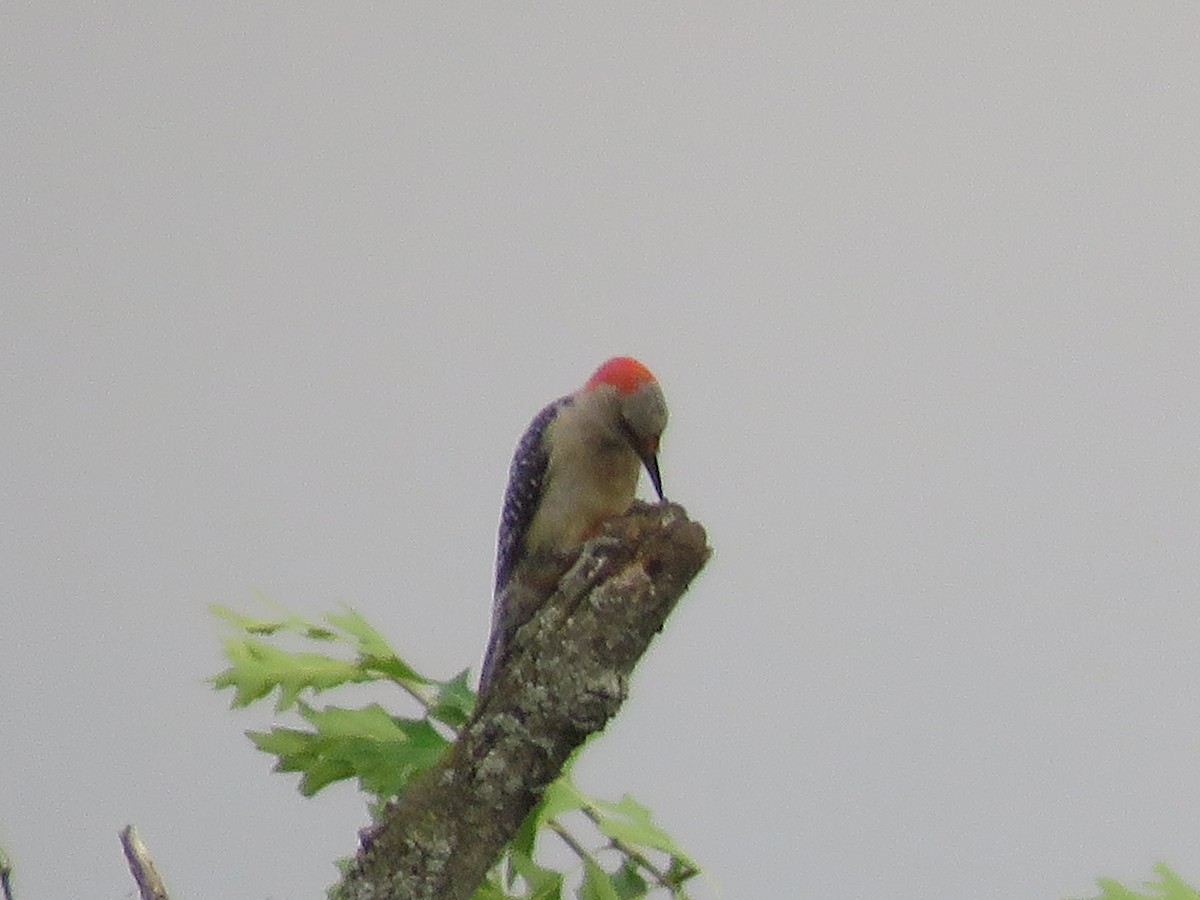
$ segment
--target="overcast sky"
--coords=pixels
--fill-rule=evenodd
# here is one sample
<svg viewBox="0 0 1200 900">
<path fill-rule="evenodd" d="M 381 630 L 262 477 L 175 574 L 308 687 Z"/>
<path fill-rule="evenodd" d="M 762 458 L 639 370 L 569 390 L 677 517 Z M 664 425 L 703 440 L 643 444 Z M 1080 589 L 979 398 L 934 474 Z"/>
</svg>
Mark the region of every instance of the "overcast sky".
<svg viewBox="0 0 1200 900">
<path fill-rule="evenodd" d="M 350 602 L 435 676 L 477 666 L 487 634 L 496 521 L 513 444 L 533 413 L 617 352 L 638 355 L 659 375 L 673 414 L 661 457 L 666 492 L 707 526 L 716 554 L 639 669 L 627 707 L 579 767 L 584 787 L 605 797 L 634 793 L 708 870 L 697 898 L 1060 898 L 1092 892 L 1097 875 L 1142 881 L 1159 858 L 1200 882 L 1200 415 L 1200 15 L 1194 2 L 857 3 L 853 4 L 391 5 L 76 3 L 0 5 L 0 410 L 0 843 L 16 862 L 19 899 L 132 896 L 116 831 L 136 822 L 178 898 L 320 898 L 367 816 L 349 785 L 306 802 L 241 733 L 274 722 L 268 709 L 235 713 L 202 680 L 222 667 L 213 601 L 253 610 L 255 589 L 311 615 Z"/>
</svg>

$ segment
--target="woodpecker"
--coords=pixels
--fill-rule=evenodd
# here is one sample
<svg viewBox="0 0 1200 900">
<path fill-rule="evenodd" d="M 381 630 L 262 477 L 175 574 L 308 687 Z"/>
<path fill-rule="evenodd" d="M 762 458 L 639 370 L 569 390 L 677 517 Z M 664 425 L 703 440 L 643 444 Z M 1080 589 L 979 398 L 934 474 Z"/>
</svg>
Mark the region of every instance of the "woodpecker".
<svg viewBox="0 0 1200 900">
<path fill-rule="evenodd" d="M 607 519 L 625 512 L 634 500 L 640 469 L 644 467 L 660 500 L 664 497 L 657 457 L 661 435 L 667 423 L 666 401 L 655 377 L 641 362 L 629 357 L 616 357 L 602 364 L 578 391 L 551 402 L 535 417 L 519 441 L 512 461 L 498 534 L 492 631 L 481 672 L 480 693 L 484 692 L 496 666 L 505 658 L 512 637 L 535 610 L 518 611 L 504 601 L 504 592 L 521 562 L 536 555 L 560 554 L 577 547 L 596 534 Z"/>
</svg>

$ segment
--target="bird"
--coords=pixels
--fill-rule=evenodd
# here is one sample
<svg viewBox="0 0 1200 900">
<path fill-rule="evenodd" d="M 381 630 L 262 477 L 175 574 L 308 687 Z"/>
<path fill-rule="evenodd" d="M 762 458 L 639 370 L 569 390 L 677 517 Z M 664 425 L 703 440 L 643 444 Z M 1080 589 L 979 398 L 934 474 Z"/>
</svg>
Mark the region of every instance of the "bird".
<svg viewBox="0 0 1200 900">
<path fill-rule="evenodd" d="M 660 501 L 664 499 L 658 454 L 668 415 L 664 394 L 656 378 L 646 366 L 630 356 L 617 356 L 602 363 L 579 389 L 550 403 L 536 415 L 517 444 L 510 467 L 497 540 L 492 627 L 480 677 L 480 696 L 507 658 L 515 632 L 531 618 L 536 609 L 519 609 L 506 592 L 524 562 L 573 551 L 598 532 L 606 520 L 626 512 L 635 499 L 639 473 L 644 467 Z"/>
</svg>

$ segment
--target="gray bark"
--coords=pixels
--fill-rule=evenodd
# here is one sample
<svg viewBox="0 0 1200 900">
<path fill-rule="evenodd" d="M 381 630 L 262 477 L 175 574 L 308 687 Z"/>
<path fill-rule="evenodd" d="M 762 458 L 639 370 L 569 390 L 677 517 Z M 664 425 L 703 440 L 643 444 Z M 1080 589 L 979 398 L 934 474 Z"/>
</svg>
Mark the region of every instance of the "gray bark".
<svg viewBox="0 0 1200 900">
<path fill-rule="evenodd" d="M 468 900 L 572 752 L 591 734 L 602 729 L 624 701 L 631 671 L 710 554 L 704 529 L 675 504 L 636 504 L 629 513 L 616 519 L 569 560 L 544 560 L 512 582 L 508 590 L 528 593 L 511 601 L 536 611 L 519 631 L 475 712 L 445 756 L 389 805 L 379 823 L 362 834 L 359 853 L 332 894 L 342 900 L 389 899 Z"/>
</svg>

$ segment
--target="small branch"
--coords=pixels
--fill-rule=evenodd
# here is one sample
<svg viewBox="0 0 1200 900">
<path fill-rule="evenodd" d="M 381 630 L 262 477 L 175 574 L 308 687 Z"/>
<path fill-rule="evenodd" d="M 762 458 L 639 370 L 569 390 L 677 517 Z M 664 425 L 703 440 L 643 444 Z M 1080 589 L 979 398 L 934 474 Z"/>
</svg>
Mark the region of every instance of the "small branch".
<svg viewBox="0 0 1200 900">
<path fill-rule="evenodd" d="M 142 900 L 169 900 L 166 890 L 150 856 L 148 849 L 137 833 L 133 825 L 128 825 L 118 833 L 133 877 L 138 886 Z"/>
<path fill-rule="evenodd" d="M 625 856 L 651 875 L 658 885 L 671 891 L 673 897 L 679 893 L 679 887 L 675 881 L 634 848 L 617 838 L 608 838 L 608 847 Z M 546 827 L 557 835 L 581 860 L 596 863 L 595 856 L 579 843 L 569 830 L 556 819 L 551 819 L 546 822 Z M 593 822 L 598 824 L 600 818 L 591 807 L 581 807 L 581 812 Z"/>
<path fill-rule="evenodd" d="M 391 678 L 392 682 L 396 684 L 422 707 L 426 711 L 432 708 L 432 703 L 429 697 L 423 692 L 406 682 Z"/>
<path fill-rule="evenodd" d="M 555 819 L 551 819 L 546 823 L 548 828 L 552 831 L 583 861 L 594 860 L 593 856 L 575 838 L 568 829 Z"/>
<path fill-rule="evenodd" d="M 608 837 L 610 846 L 631 859 L 639 866 L 652 875 L 655 880 L 660 886 L 668 888 L 674 893 L 678 886 L 668 874 L 662 871 L 641 853 L 618 838 Z M 581 813 L 598 826 L 600 822 L 600 817 L 593 806 L 588 805 L 581 808 Z"/>
<path fill-rule="evenodd" d="M 572 752 L 591 734 L 601 730 L 625 700 L 631 672 L 690 583 L 710 556 L 705 531 L 676 504 L 636 504 L 630 512 L 608 523 L 601 536 L 584 546 L 566 573 L 542 587 L 538 570 L 510 583 L 508 590 L 525 592 L 509 599 L 537 612 L 516 632 L 511 648 L 472 717 L 445 756 L 413 782 L 385 811 L 378 824 L 362 833 L 360 851 L 334 892 L 342 900 L 401 898 L 408 900 L 468 900 Z M 562 572 L 560 559 L 547 564 Z"/>
<path fill-rule="evenodd" d="M 0 888 L 3 892 L 3 896 L 4 900 L 13 900 L 13 896 L 11 884 L 12 869 L 12 865 L 5 852 L 0 847 Z"/>
</svg>

